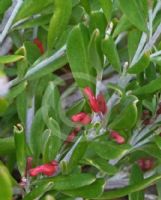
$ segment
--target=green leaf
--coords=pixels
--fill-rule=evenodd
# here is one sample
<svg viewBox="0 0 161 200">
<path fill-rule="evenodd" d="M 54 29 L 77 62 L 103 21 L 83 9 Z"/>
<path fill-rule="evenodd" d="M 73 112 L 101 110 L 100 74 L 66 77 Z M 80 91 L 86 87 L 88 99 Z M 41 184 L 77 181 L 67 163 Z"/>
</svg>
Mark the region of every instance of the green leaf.
<svg viewBox="0 0 161 200">
<path fill-rule="evenodd" d="M 127 151 L 129 147 L 126 145 L 119 145 L 111 142 L 101 141 L 96 141 L 92 142 L 92 147 L 93 149 L 101 158 L 109 160 L 111 159 L 115 159 L 119 157 L 125 153 L 127 152 L 125 151 Z"/>
<path fill-rule="evenodd" d="M 134 93 L 132 94 L 139 95 L 144 95 L 153 93 L 161 89 L 161 77 L 157 78 L 149 83 L 143 86 L 144 87 L 140 87 L 132 92 Z"/>
<path fill-rule="evenodd" d="M 48 183 L 42 185 L 34 188 L 32 191 L 27 194 L 26 195 L 23 199 L 26 200 L 36 199 L 40 199 L 46 192 L 51 190 L 54 184 L 52 182 L 48 182 Z"/>
<path fill-rule="evenodd" d="M 150 59 L 149 54 L 145 53 L 140 59 L 139 61 L 132 66 L 131 65 L 127 71 L 128 73 L 133 74 L 138 74 L 142 72 L 147 68 L 150 63 Z"/>
<path fill-rule="evenodd" d="M 55 46 L 55 44 L 58 40 L 65 29 L 67 25 L 71 15 L 72 9 L 72 1 L 70 0 L 65 0 L 67 1 L 61 0 L 55 0 L 54 3 L 54 14 L 50 21 L 48 32 L 48 48 L 51 49 Z"/>
<path fill-rule="evenodd" d="M 18 55 L 6 55 L 4 56 L 0 56 L 0 64 L 6 64 L 16 62 L 21 60 L 25 57 L 24 56 Z"/>
<path fill-rule="evenodd" d="M 42 179 L 35 182 L 36 185 L 42 185 L 47 183 L 50 182 L 54 183 L 53 189 L 56 190 L 60 191 L 61 190 L 67 190 L 76 189 L 87 185 L 91 185 L 96 179 L 92 174 L 84 173 L 74 173 L 76 174 L 72 174 L 64 176 L 57 176 L 49 178 Z"/>
<path fill-rule="evenodd" d="M 136 184 L 143 180 L 144 179 L 143 174 L 139 166 L 135 164 L 134 164 L 131 171 L 130 182 L 130 184 Z M 131 193 L 129 196 L 129 200 L 144 200 L 144 193 L 143 191 L 139 191 L 137 192 Z"/>
<path fill-rule="evenodd" d="M 160 199 L 161 197 L 161 181 L 159 181 L 156 183 L 157 191 L 158 199 Z"/>
<path fill-rule="evenodd" d="M 14 138 L 16 150 L 16 156 L 18 168 L 20 172 L 22 177 L 24 176 L 26 167 L 26 146 L 25 137 L 24 130 L 22 126 L 23 125 L 18 124 L 17 126 L 14 126 Z"/>
<path fill-rule="evenodd" d="M 110 0 L 99 0 L 101 7 L 102 8 L 108 22 L 111 20 L 112 10 L 112 1 Z"/>
<path fill-rule="evenodd" d="M 61 133 L 59 125 L 54 119 L 50 118 L 48 122 L 48 127 L 50 131 L 48 137 L 47 142 L 46 140 L 45 151 L 44 155 L 45 157 L 45 162 L 48 162 L 53 160 L 56 156 L 61 146 Z"/>
<path fill-rule="evenodd" d="M 107 25 L 107 23 L 106 18 L 103 12 L 101 11 L 92 11 L 90 18 L 89 25 L 89 29 L 92 34 L 94 30 L 97 29 L 99 30 L 101 38 L 103 38 L 105 36 L 105 32 Z"/>
<path fill-rule="evenodd" d="M 48 111 L 47 111 L 50 115 L 52 117 L 58 121 L 60 120 L 60 116 L 61 108 L 60 97 L 61 99 L 60 94 L 58 88 L 56 85 L 56 81 L 52 81 L 54 82 L 50 82 L 48 87 L 47 87 L 44 95 L 42 99 L 42 106 L 47 107 L 48 109 Z M 48 119 L 44 117 L 44 118 L 45 123 Z"/>
<path fill-rule="evenodd" d="M 88 31 L 85 26 L 80 24 L 80 25 L 75 26 L 71 32 L 68 38 L 67 45 L 67 54 L 70 66 L 73 76 L 77 83 L 79 87 L 83 88 L 88 86 L 92 88 L 93 90 L 95 81 L 94 70 L 90 65 L 89 59 L 88 58 L 87 47 L 89 43 L 89 38 Z"/>
<path fill-rule="evenodd" d="M 155 64 L 151 62 L 147 68 L 146 67 L 145 74 L 148 81 L 149 82 L 157 78 L 157 74 L 156 69 L 157 71 L 156 66 Z"/>
<path fill-rule="evenodd" d="M 118 105 L 119 109 L 118 109 L 116 105 L 115 109 L 116 108 L 115 114 L 117 115 L 111 120 L 113 121 L 109 124 L 109 128 L 113 129 L 114 130 L 128 130 L 132 128 L 133 128 L 136 123 L 137 119 L 137 109 L 136 104 L 138 101 L 138 99 L 134 96 L 130 95 L 122 99 L 120 104 Z M 119 115 L 118 113 L 119 111 Z"/>
<path fill-rule="evenodd" d="M 45 125 L 43 119 L 42 112 L 42 108 L 40 108 L 36 113 L 33 120 L 31 128 L 30 138 L 30 142 L 29 144 L 34 156 L 34 157 L 38 158 L 39 155 L 41 151 L 41 143 L 43 130 Z"/>
<path fill-rule="evenodd" d="M 40 63 L 35 64 L 29 68 L 29 69 L 26 74 L 24 78 L 24 79 L 31 80 L 40 78 L 50 73 L 55 71 L 64 66 L 67 62 L 66 54 L 65 56 L 63 53 L 63 55 L 59 57 L 53 61 L 49 63 L 46 64 L 46 62 L 44 65 L 43 61 Z"/>
<path fill-rule="evenodd" d="M 105 182 L 104 179 L 98 178 L 100 179 L 98 179 L 93 183 L 91 185 L 80 188 L 73 190 L 67 190 L 62 192 L 65 193 L 67 195 L 74 197 L 92 198 L 94 198 L 98 197 L 103 193 L 104 187 Z"/>
<path fill-rule="evenodd" d="M 7 168 L 1 163 L 0 164 L 0 183 L 1 187 L 0 192 L 0 199 L 11 200 L 12 198 L 12 185 L 9 173 Z"/>
<path fill-rule="evenodd" d="M 10 91 L 7 96 L 7 98 L 11 103 L 14 99 L 15 98 L 23 92 L 26 88 L 28 83 L 26 81 L 21 83 L 20 84 L 13 87 Z"/>
<path fill-rule="evenodd" d="M 87 0 L 80 0 L 80 2 L 83 7 L 88 14 L 90 14 L 91 10 L 90 6 L 90 2 Z"/>
<path fill-rule="evenodd" d="M 24 23 L 17 24 L 17 25 L 15 24 L 12 29 L 14 30 L 17 29 L 15 30 L 27 29 L 37 26 L 42 26 L 48 24 L 50 20 L 52 15 L 50 14 L 46 15 L 43 15 L 39 17 L 35 18 L 32 18 L 28 20 L 23 22 Z"/>
<path fill-rule="evenodd" d="M 8 137 L 4 138 L 0 138 L 0 156 L 2 156 L 10 154 L 14 152 L 15 152 L 15 147 L 14 138 L 12 137 Z"/>
<path fill-rule="evenodd" d="M 89 44 L 88 48 L 88 52 L 89 56 L 90 64 L 92 67 L 96 68 L 96 69 L 98 72 L 102 70 L 103 66 L 103 55 L 101 49 L 101 42 L 100 33 L 98 29 L 96 29 L 92 34 Z"/>
<path fill-rule="evenodd" d="M 118 189 L 113 190 L 102 193 L 104 194 L 98 198 L 100 199 L 94 198 L 98 200 L 103 200 L 103 199 L 105 200 L 118 198 L 123 197 L 131 193 L 139 191 L 144 189 L 153 184 L 161 179 L 161 175 L 155 175 L 153 176 L 152 176 L 143 180 L 138 183 L 130 185 L 129 186 Z"/>
<path fill-rule="evenodd" d="M 16 101 L 16 106 L 18 115 L 20 120 L 23 124 L 24 126 L 26 122 L 26 118 L 27 104 L 27 96 L 26 91 L 23 91 L 22 93 L 17 96 Z"/>
<path fill-rule="evenodd" d="M 141 31 L 137 30 L 138 29 L 134 29 L 128 32 L 128 46 L 129 60 L 131 61 L 138 47 L 138 45 L 140 41 L 141 35 Z"/>
<path fill-rule="evenodd" d="M 81 112 L 86 102 L 86 100 L 84 99 L 81 100 L 75 103 L 67 110 L 66 114 L 70 117 L 76 113 L 77 113 Z"/>
<path fill-rule="evenodd" d="M 3 116 L 5 113 L 9 105 L 8 101 L 4 98 L 0 98 L 0 116 Z"/>
<path fill-rule="evenodd" d="M 108 175 L 112 175 L 116 174 L 117 170 L 118 169 L 114 166 L 108 163 L 108 161 L 104 159 L 99 157 L 90 158 L 86 157 L 88 158 L 85 158 L 85 160 L 87 163 L 88 164 L 89 164 L 95 167 L 99 170 L 108 174 Z"/>
<path fill-rule="evenodd" d="M 11 4 L 12 4 L 12 0 L 7 0 L 3 1 L 5 0 L 0 0 L 0 16 L 2 14 L 3 15 Z"/>
<path fill-rule="evenodd" d="M 139 29 L 144 32 L 147 32 L 147 24 L 146 26 L 147 20 L 147 11 L 148 13 L 147 5 L 147 1 L 145 0 L 142 1 L 138 0 L 133 0 L 129 1 L 125 0 L 119 0 L 120 6 L 123 12 L 127 17 L 129 21 Z"/>
<path fill-rule="evenodd" d="M 34 63 L 40 56 L 41 55 L 38 47 L 32 42 L 27 41 L 23 43 L 25 44 L 24 45 L 26 50 L 26 56 L 27 60 L 30 65 Z"/>
<path fill-rule="evenodd" d="M 73 169 L 73 168 L 77 166 L 80 160 L 84 155 L 86 151 L 88 146 L 88 142 L 86 137 L 82 137 L 81 139 L 72 153 L 72 154 L 69 161 L 68 166 L 69 171 L 70 173 Z"/>
<path fill-rule="evenodd" d="M 159 135 L 154 137 L 156 138 L 154 140 L 159 149 L 161 150 L 161 137 Z"/>
<path fill-rule="evenodd" d="M 126 16 L 127 15 L 122 15 L 122 17 L 120 18 L 116 27 L 114 30 L 112 37 L 114 38 L 120 34 L 121 32 L 126 31 L 130 28 L 131 28 L 132 24 L 131 24 Z"/>
<path fill-rule="evenodd" d="M 111 65 L 112 63 L 112 67 L 118 72 L 122 71 L 121 70 L 121 65 L 119 56 L 117 50 L 116 46 L 114 42 L 114 41 L 111 36 L 109 36 L 105 38 L 102 43 L 102 49 L 108 60 Z"/>
<path fill-rule="evenodd" d="M 53 6 L 53 0 L 45 0 L 47 1 L 41 0 L 25 0 L 22 5 L 20 10 L 17 15 L 15 19 L 15 22 L 21 20 L 21 19 L 29 17 L 33 15 L 41 12 L 42 10 L 43 12 L 43 9 L 50 5 L 51 6 Z"/>
</svg>

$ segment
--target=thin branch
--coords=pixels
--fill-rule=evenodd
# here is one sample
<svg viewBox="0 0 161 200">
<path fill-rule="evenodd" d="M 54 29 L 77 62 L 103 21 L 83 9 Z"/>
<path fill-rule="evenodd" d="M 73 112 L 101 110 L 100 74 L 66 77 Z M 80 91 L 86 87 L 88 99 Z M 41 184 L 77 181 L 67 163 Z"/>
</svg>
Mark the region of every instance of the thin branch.
<svg viewBox="0 0 161 200">
<path fill-rule="evenodd" d="M 31 105 L 28 109 L 27 107 L 26 120 L 26 138 L 28 144 L 30 142 L 30 138 L 31 128 L 34 116 L 35 110 L 35 97 L 33 96 L 31 101 Z"/>
<path fill-rule="evenodd" d="M 4 28 L 4 29 L 0 35 L 0 43 L 2 43 L 8 33 L 9 30 L 12 24 L 14 19 L 18 12 L 23 2 L 22 0 L 17 0 L 17 3 L 14 9 L 13 10 L 13 11 L 9 19 Z"/>
<path fill-rule="evenodd" d="M 25 78 L 25 79 L 34 74 L 38 71 L 42 69 L 44 66 L 48 65 L 60 57 L 64 54 L 66 49 L 66 45 L 64 45 L 61 49 L 56 52 L 55 54 L 39 63 L 28 71 L 24 78 Z"/>
<path fill-rule="evenodd" d="M 150 50 L 153 46 L 160 35 L 161 33 L 161 23 L 160 23 L 155 32 L 150 40 L 146 45 L 143 50 L 142 54 L 145 53 L 145 52 Z"/>
<path fill-rule="evenodd" d="M 141 51 L 142 51 L 144 46 L 147 39 L 147 34 L 145 33 L 143 33 L 140 40 L 138 47 L 134 56 L 131 63 L 131 66 L 136 63 L 141 53 Z"/>
</svg>

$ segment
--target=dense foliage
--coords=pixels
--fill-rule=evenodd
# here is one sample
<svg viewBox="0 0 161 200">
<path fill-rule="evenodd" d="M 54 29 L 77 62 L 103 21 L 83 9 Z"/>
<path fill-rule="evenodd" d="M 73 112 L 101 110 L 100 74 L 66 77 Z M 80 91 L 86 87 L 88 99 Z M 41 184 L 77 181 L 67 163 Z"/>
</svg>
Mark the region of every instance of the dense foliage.
<svg viewBox="0 0 161 200">
<path fill-rule="evenodd" d="M 161 89 L 161 0 L 155 0 L 19 0 L 15 1 L 7 0 L 0 0 L 0 128 L 0 200 L 22 199 L 26 200 L 41 199 L 73 200 L 77 198 L 84 199 L 114 199 L 127 196 L 129 200 L 145 200 L 144 190 L 152 185 L 156 190 L 156 198 L 161 198 L 161 101 L 160 93 Z"/>
</svg>

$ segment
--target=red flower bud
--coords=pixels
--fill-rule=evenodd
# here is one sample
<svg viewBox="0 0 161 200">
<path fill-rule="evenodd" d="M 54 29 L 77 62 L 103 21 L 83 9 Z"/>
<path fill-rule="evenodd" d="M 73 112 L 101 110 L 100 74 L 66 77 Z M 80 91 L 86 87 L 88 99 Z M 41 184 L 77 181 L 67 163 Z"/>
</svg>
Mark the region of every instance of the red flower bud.
<svg viewBox="0 0 161 200">
<path fill-rule="evenodd" d="M 95 97 L 92 91 L 89 87 L 85 87 L 87 88 L 84 88 L 84 92 L 88 98 L 90 106 L 93 111 L 97 113 L 100 112 L 102 112 L 104 115 L 107 111 L 107 109 L 106 102 L 102 93 L 100 93 L 97 97 L 97 98 Z"/>
<path fill-rule="evenodd" d="M 94 95 L 92 91 L 89 87 L 85 87 L 87 88 L 84 88 L 84 92 L 88 98 L 91 109 L 95 112 L 100 112 L 99 106 L 97 100 Z"/>
<path fill-rule="evenodd" d="M 38 175 L 42 172 L 42 166 L 37 166 L 37 167 L 30 169 L 29 172 L 30 176 L 34 177 Z"/>
<path fill-rule="evenodd" d="M 83 88 L 85 89 L 83 90 L 86 95 L 88 98 L 89 99 L 95 97 L 94 93 L 92 91 L 89 87 L 85 87 L 87 88 Z"/>
<path fill-rule="evenodd" d="M 75 129 L 70 133 L 65 141 L 66 145 L 68 143 L 74 142 L 73 141 L 77 135 L 80 129 L 81 128 L 77 128 Z"/>
<path fill-rule="evenodd" d="M 90 123 L 91 121 L 91 117 L 87 114 L 83 112 L 79 112 L 81 113 L 76 114 L 71 117 L 71 120 L 74 122 L 78 122 L 84 125 L 86 125 Z"/>
<path fill-rule="evenodd" d="M 114 131 L 112 131 L 111 134 L 111 138 L 113 138 L 118 144 L 122 144 L 126 142 L 125 141 L 124 137 L 121 136 L 118 132 Z"/>
<path fill-rule="evenodd" d="M 37 37 L 36 39 L 35 37 L 34 42 L 39 49 L 41 54 L 45 53 L 44 52 L 44 48 L 42 43 Z"/>
<path fill-rule="evenodd" d="M 43 165 L 38 166 L 29 170 L 29 172 L 30 176 L 34 176 L 32 177 L 39 175 L 41 173 L 45 175 L 50 176 L 57 172 L 58 168 L 58 165 L 57 160 L 56 162 L 55 160 L 51 162 Z"/>
<path fill-rule="evenodd" d="M 143 171 L 147 171 L 153 168 L 154 165 L 154 161 L 152 159 L 148 158 L 149 159 L 143 158 L 139 160 L 138 159 L 138 163 L 140 167 Z"/>
<path fill-rule="evenodd" d="M 97 100 L 99 107 L 100 110 L 104 115 L 107 111 L 107 107 L 105 99 L 102 93 L 101 93 L 97 96 Z"/>
<path fill-rule="evenodd" d="M 33 161 L 32 157 L 28 157 L 27 159 L 26 166 L 25 175 L 26 177 L 28 172 L 32 167 L 32 159 Z"/>
</svg>

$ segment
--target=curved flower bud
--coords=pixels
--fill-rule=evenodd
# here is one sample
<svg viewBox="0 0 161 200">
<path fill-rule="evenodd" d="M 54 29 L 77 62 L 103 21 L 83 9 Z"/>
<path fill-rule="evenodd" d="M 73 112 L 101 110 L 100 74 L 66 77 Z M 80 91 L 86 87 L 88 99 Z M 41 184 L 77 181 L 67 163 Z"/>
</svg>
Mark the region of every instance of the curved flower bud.
<svg viewBox="0 0 161 200">
<path fill-rule="evenodd" d="M 86 125 L 90 123 L 91 121 L 91 117 L 87 114 L 83 112 L 79 112 L 81 113 L 76 114 L 71 117 L 71 120 L 74 122 L 78 122 L 82 124 L 82 125 Z"/>
<path fill-rule="evenodd" d="M 58 168 L 58 165 L 57 160 L 56 162 L 55 160 L 51 162 L 43 165 L 38 166 L 29 170 L 30 177 L 31 176 L 33 177 L 39 175 L 41 173 L 45 175 L 50 176 L 57 172 Z"/>
<path fill-rule="evenodd" d="M 122 144 L 126 142 L 125 141 L 124 137 L 121 136 L 118 132 L 114 131 L 112 131 L 111 134 L 111 138 L 113 138 L 118 144 Z"/>
</svg>

